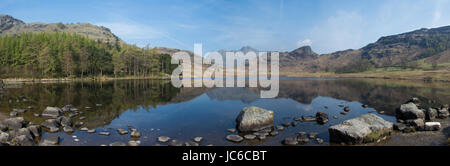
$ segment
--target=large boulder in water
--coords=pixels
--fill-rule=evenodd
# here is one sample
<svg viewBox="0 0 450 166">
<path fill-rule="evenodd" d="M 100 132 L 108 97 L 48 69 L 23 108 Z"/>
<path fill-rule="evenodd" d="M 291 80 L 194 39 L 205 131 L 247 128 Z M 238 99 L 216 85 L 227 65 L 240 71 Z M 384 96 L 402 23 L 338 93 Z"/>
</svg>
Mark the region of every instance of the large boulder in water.
<svg viewBox="0 0 450 166">
<path fill-rule="evenodd" d="M 273 127 L 274 123 L 274 119 L 273 118 L 274 114 L 273 111 L 266 110 L 262 108 L 256 107 L 247 107 L 242 110 L 242 111 L 237 118 L 237 127 L 239 131 L 244 132 L 260 131 L 261 130 L 269 127 Z"/>
<path fill-rule="evenodd" d="M 360 144 L 374 142 L 379 140 L 385 136 L 390 135 L 393 130 L 393 123 L 386 121 L 380 117 L 374 114 L 367 114 L 356 118 L 345 121 L 338 125 L 332 126 L 329 128 L 330 140 L 332 142 L 338 143 L 355 144 Z"/>
<path fill-rule="evenodd" d="M 425 119 L 425 115 L 424 111 L 418 108 L 417 105 L 411 102 L 406 104 L 401 105 L 399 109 L 398 108 L 396 112 L 396 116 L 398 119 L 407 120 L 424 119 Z"/>
</svg>

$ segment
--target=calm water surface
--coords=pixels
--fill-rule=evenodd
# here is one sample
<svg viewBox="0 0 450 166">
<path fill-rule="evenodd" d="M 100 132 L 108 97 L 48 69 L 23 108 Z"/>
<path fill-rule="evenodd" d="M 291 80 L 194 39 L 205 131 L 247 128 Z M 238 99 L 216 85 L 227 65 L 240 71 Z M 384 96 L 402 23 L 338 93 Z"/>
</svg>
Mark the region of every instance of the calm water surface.
<svg viewBox="0 0 450 166">
<path fill-rule="evenodd" d="M 122 136 L 115 132 L 117 128 L 135 128 L 142 133 L 141 144 L 150 146 L 158 144 L 157 137 L 166 136 L 182 141 L 190 141 L 195 137 L 201 136 L 205 138 L 201 145 L 273 145 L 278 146 L 285 137 L 293 137 L 300 131 L 319 133 L 319 137 L 325 140 L 325 145 L 329 145 L 328 127 L 377 109 L 377 114 L 389 121 L 395 122 L 394 111 L 399 105 L 414 96 L 429 100 L 431 106 L 437 103 L 444 104 L 450 102 L 450 85 L 445 83 L 428 83 L 417 81 L 370 80 L 352 79 L 312 79 L 282 78 L 280 82 L 280 93 L 277 99 L 259 99 L 260 90 L 253 88 L 215 88 L 211 89 L 203 88 L 175 88 L 167 81 L 145 80 L 132 80 L 101 82 L 87 82 L 40 84 L 8 85 L 6 94 L 0 98 L 0 119 L 8 118 L 13 108 L 26 108 L 33 105 L 34 109 L 21 115 L 27 120 L 37 124 L 41 123 L 46 119 L 41 117 L 34 117 L 33 113 L 41 113 L 48 106 L 55 106 L 62 107 L 68 104 L 72 104 L 84 113 L 72 119 L 76 121 L 85 122 L 85 127 L 98 130 L 94 135 L 79 130 L 69 135 L 63 132 L 57 133 L 44 133 L 43 138 L 54 134 L 59 135 L 62 139 L 61 145 L 80 145 L 95 146 L 119 141 L 127 143 L 131 139 L 129 135 Z M 320 125 L 314 122 L 301 122 L 295 127 L 289 127 L 279 135 L 262 141 L 248 141 L 237 144 L 226 141 L 225 137 L 230 134 L 227 129 L 236 127 L 235 120 L 241 109 L 248 106 L 256 106 L 274 111 L 275 125 L 280 125 L 284 122 L 293 122 L 293 118 L 305 115 L 315 115 L 318 110 L 329 114 L 330 120 L 326 125 Z M 339 114 L 344 110 L 338 105 L 351 106 L 351 111 L 346 115 Z M 101 136 L 97 133 L 101 131 L 111 131 L 111 136 Z M 362 108 L 361 104 L 367 104 L 371 108 Z M 73 136 L 77 136 L 80 142 L 75 142 Z M 309 145 L 318 145 L 313 140 Z M 24 101 L 19 96 L 23 96 L 28 100 Z M 83 116 L 87 118 L 83 120 L 78 119 Z M 89 111 L 84 107 L 92 107 Z M 95 106 L 102 103 L 101 107 Z M 338 119 L 332 117 L 337 115 Z"/>
</svg>

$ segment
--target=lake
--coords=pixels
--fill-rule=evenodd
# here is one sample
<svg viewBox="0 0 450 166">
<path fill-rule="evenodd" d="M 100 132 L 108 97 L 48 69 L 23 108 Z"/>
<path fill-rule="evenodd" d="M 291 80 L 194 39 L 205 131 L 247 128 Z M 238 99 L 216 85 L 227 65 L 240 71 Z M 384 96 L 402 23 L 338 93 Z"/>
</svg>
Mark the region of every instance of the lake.
<svg viewBox="0 0 450 166">
<path fill-rule="evenodd" d="M 31 84 L 7 85 L 5 94 L 1 96 L 0 111 L 0 119 L 9 118 L 9 113 L 15 108 L 26 108 L 33 105 L 33 110 L 18 115 L 35 124 L 40 124 L 47 118 L 34 116 L 35 112 L 39 114 L 48 106 L 62 107 L 70 103 L 84 113 L 74 117 L 73 121 L 85 122 L 83 128 L 96 129 L 96 133 L 90 134 L 77 128 L 71 135 L 63 132 L 53 133 L 44 132 L 41 140 L 51 135 L 57 135 L 61 137 L 61 146 L 89 146 L 108 145 L 113 142 L 127 142 L 131 140 L 130 134 L 122 136 L 117 133 L 117 128 L 128 129 L 134 128 L 142 133 L 141 146 L 168 145 L 157 141 L 158 136 L 167 136 L 183 142 L 190 141 L 195 137 L 201 137 L 205 138 L 199 145 L 234 146 L 260 145 L 267 146 L 280 146 L 283 139 L 287 137 L 295 137 L 299 131 L 318 133 L 318 137 L 324 139 L 325 143 L 320 145 L 329 145 L 328 127 L 376 110 L 376 114 L 388 121 L 395 122 L 395 109 L 414 96 L 429 101 L 429 105 L 449 104 L 450 98 L 450 83 L 432 83 L 419 81 L 363 79 L 317 79 L 295 78 L 280 78 L 280 92 L 278 98 L 272 99 L 261 99 L 258 88 L 174 88 L 169 81 L 157 80 L 120 80 L 101 82 L 39 83 Z M 249 106 L 255 106 L 274 111 L 275 126 L 290 122 L 296 117 L 315 115 L 317 111 L 322 111 L 328 114 L 330 119 L 325 125 L 320 125 L 315 122 L 299 122 L 296 127 L 287 127 L 285 131 L 280 131 L 279 135 L 261 140 L 244 141 L 239 144 L 231 143 L 224 138 L 231 133 L 226 130 L 236 127 L 236 118 L 242 109 Z M 349 106 L 352 110 L 346 115 L 342 115 L 343 106 Z M 102 136 L 97 133 L 103 131 L 111 132 L 111 136 Z M 318 145 L 316 141 L 311 141 L 308 145 Z M 369 108 L 363 108 L 362 104 L 367 104 Z M 80 142 L 74 142 L 74 135 Z M 403 145 L 400 141 L 394 145 Z"/>
</svg>

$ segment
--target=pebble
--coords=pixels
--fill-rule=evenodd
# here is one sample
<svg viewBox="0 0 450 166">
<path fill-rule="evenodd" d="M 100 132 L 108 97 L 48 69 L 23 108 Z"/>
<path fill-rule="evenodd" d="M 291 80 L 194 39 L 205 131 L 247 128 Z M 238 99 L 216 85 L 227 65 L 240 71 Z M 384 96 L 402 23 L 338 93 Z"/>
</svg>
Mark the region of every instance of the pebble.
<svg viewBox="0 0 450 166">
<path fill-rule="evenodd" d="M 120 128 L 116 130 L 118 131 L 117 132 L 121 135 L 125 135 L 129 133 L 128 131 Z"/>
<path fill-rule="evenodd" d="M 140 141 L 136 141 L 133 140 L 129 141 L 127 145 L 130 146 L 139 146 L 141 142 Z"/>
<path fill-rule="evenodd" d="M 195 142 L 191 141 L 187 142 L 185 142 L 185 146 L 199 146 L 199 144 Z"/>
<path fill-rule="evenodd" d="M 227 129 L 228 132 L 235 133 L 237 130 L 233 128 L 234 129 Z"/>
<path fill-rule="evenodd" d="M 96 131 L 96 129 L 90 129 L 92 130 L 88 130 L 87 132 L 92 134 L 93 133 L 97 132 Z"/>
<path fill-rule="evenodd" d="M 282 131 L 284 130 L 284 127 L 282 126 L 277 126 L 277 128 L 276 126 L 277 130 Z"/>
<path fill-rule="evenodd" d="M 283 140 L 283 144 L 286 145 L 290 146 L 294 146 L 298 144 L 298 142 L 296 138 L 286 138 Z"/>
<path fill-rule="evenodd" d="M 169 146 L 182 146 L 182 143 L 180 141 L 176 140 L 172 140 L 169 144 Z"/>
<path fill-rule="evenodd" d="M 273 131 L 269 133 L 271 134 L 269 135 L 273 136 L 277 136 L 279 133 L 277 131 Z"/>
<path fill-rule="evenodd" d="M 135 130 L 131 132 L 131 137 L 136 138 L 140 138 L 141 137 L 141 133 L 139 131 Z"/>
<path fill-rule="evenodd" d="M 311 132 L 310 134 L 309 132 L 309 138 L 314 139 L 316 139 L 318 135 L 319 134 L 315 132 Z"/>
<path fill-rule="evenodd" d="M 99 135 L 108 136 L 111 134 L 108 132 L 99 132 Z"/>
<path fill-rule="evenodd" d="M 256 137 L 256 135 L 250 134 L 246 135 L 243 137 L 247 140 L 254 140 Z"/>
</svg>

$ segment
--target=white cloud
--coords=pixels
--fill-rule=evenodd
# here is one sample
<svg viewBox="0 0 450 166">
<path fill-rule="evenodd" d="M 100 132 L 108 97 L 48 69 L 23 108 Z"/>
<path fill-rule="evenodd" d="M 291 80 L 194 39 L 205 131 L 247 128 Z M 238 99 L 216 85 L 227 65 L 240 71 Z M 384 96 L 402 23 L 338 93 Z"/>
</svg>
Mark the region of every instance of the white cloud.
<svg viewBox="0 0 450 166">
<path fill-rule="evenodd" d="M 311 46 L 312 45 L 312 41 L 309 39 L 304 39 L 306 40 L 301 40 L 297 42 L 297 46 L 300 47 L 307 46 Z"/>
</svg>

